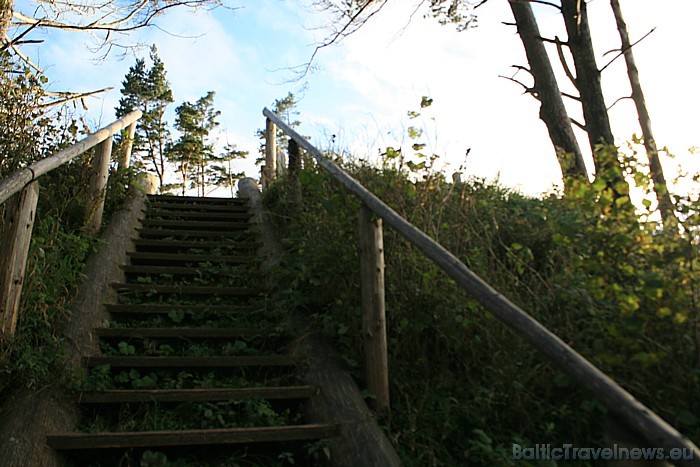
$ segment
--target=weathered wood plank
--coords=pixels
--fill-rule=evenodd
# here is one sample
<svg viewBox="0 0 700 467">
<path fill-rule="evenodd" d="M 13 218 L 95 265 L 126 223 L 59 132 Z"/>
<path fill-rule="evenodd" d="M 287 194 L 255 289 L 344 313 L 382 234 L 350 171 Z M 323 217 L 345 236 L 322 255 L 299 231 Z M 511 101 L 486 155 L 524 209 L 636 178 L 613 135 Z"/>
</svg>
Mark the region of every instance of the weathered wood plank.
<svg viewBox="0 0 700 467">
<path fill-rule="evenodd" d="M 12 336 L 15 331 L 18 318 L 20 301 L 32 231 L 35 219 L 39 190 L 39 185 L 36 180 L 20 191 L 7 207 L 5 227 L 2 237 L 2 256 L 0 260 L 0 334 L 5 337 Z"/>
<path fill-rule="evenodd" d="M 263 114 L 273 121 L 312 155 L 320 166 L 345 187 L 439 267 L 488 311 L 518 335 L 539 351 L 558 368 L 595 394 L 609 409 L 620 416 L 625 423 L 638 432 L 652 445 L 671 449 L 681 447 L 692 449 L 696 460 L 693 465 L 700 465 L 700 449 L 654 412 L 636 399 L 622 387 L 526 312 L 506 298 L 463 264 L 460 260 L 438 243 L 398 214 L 375 195 L 331 161 L 324 158 L 323 154 L 308 141 L 274 115 L 270 110 L 264 109 Z"/>
<path fill-rule="evenodd" d="M 277 129 L 274 123 L 269 119 L 266 120 L 265 141 L 265 175 L 262 180 L 264 188 L 274 181 L 277 175 Z"/>
<path fill-rule="evenodd" d="M 109 365 L 114 368 L 175 368 L 179 367 L 196 368 L 222 368 L 245 367 L 290 367 L 298 364 L 299 359 L 291 356 L 241 356 L 183 357 L 175 356 L 171 357 L 153 356 L 97 356 L 86 358 L 87 366 L 92 367 L 104 365 Z"/>
<path fill-rule="evenodd" d="M 361 286 L 363 319 L 362 324 L 365 361 L 365 371 L 368 390 L 376 395 L 373 404 L 376 411 L 381 414 L 387 413 L 390 408 L 388 362 L 385 307 L 384 265 L 382 219 L 372 220 L 372 213 L 364 203 L 359 210 L 359 235 Z"/>
<path fill-rule="evenodd" d="M 121 143 L 125 145 L 124 146 L 119 156 L 118 163 L 118 167 L 121 169 L 127 169 L 130 165 L 130 160 L 132 152 L 137 123 L 135 120 L 134 122 L 129 125 L 126 132 L 126 139 Z"/>
<path fill-rule="evenodd" d="M 255 238 L 256 234 L 249 230 L 232 230 L 216 231 L 208 230 L 186 229 L 159 229 L 141 228 L 136 230 L 142 238 L 161 238 L 165 237 L 186 238 L 219 238 L 242 239 L 248 239 Z"/>
<path fill-rule="evenodd" d="M 306 386 L 272 387 L 238 388 L 184 389 L 164 390 L 160 389 L 150 390 L 110 390 L 102 392 L 83 392 L 76 395 L 77 402 L 83 404 L 110 404 L 153 401 L 164 402 L 197 402 L 258 399 L 265 400 L 298 400 L 307 399 L 319 393 L 319 387 Z"/>
<path fill-rule="evenodd" d="M 69 433 L 47 436 L 47 445 L 52 448 L 60 450 L 149 447 L 235 444 L 290 441 L 319 439 L 337 436 L 339 431 L 337 425 L 314 424 L 316 425 L 297 425 L 278 427 L 243 428 L 227 429 L 136 432 L 114 433 Z"/>
<path fill-rule="evenodd" d="M 264 328 L 156 328 L 148 327 L 150 328 L 95 328 L 94 333 L 102 338 L 165 338 L 204 339 L 222 339 L 248 337 L 265 335 L 274 331 L 274 329 Z"/>
<path fill-rule="evenodd" d="M 95 151 L 92 168 L 92 172 L 87 203 L 88 209 L 86 221 L 86 228 L 87 232 L 93 235 L 99 231 L 101 225 L 104 208 L 107 181 L 109 173 L 109 167 L 111 156 L 113 141 L 111 136 L 96 146 Z"/>
<path fill-rule="evenodd" d="M 243 213 L 248 212 L 248 207 L 244 204 L 236 204 L 232 205 L 216 204 L 190 202 L 186 203 L 162 202 L 155 201 L 149 201 L 148 207 L 169 212 L 184 211 L 209 212 L 236 213 Z"/>
<path fill-rule="evenodd" d="M 159 304 L 104 304 L 105 308 L 109 313 L 118 314 L 167 314 L 171 312 L 182 312 L 188 314 L 197 314 L 210 313 L 214 314 L 229 313 L 240 313 L 258 311 L 262 309 L 261 306 L 229 304 L 227 305 L 181 305 Z"/>
<path fill-rule="evenodd" d="M 218 220 L 239 220 L 246 221 L 252 216 L 246 212 L 227 212 L 217 211 L 205 212 L 195 211 L 173 210 L 173 211 L 149 209 L 144 211 L 146 214 L 146 219 L 160 218 L 167 219 L 206 219 L 210 221 L 215 219 Z"/>
<path fill-rule="evenodd" d="M 148 199 L 152 201 L 163 203 L 169 203 L 182 204 L 191 203 L 211 205 L 245 205 L 248 199 L 242 198 L 209 197 L 186 196 L 166 195 L 149 195 Z"/>
<path fill-rule="evenodd" d="M 141 222 L 144 227 L 164 227 L 189 229 L 193 230 L 214 228 L 225 229 L 246 229 L 250 226 L 247 222 L 239 221 L 224 221 L 220 222 L 212 221 L 175 220 L 167 220 L 145 219 L 141 221 Z"/>
<path fill-rule="evenodd" d="M 254 256 L 236 255 L 224 255 L 188 254 L 158 253 L 128 252 L 127 254 L 131 259 L 142 260 L 156 260 L 163 261 L 186 262 L 219 262 L 237 264 L 245 263 L 251 261 L 255 258 Z"/>
<path fill-rule="evenodd" d="M 152 292 L 166 294 L 214 295 L 255 296 L 259 295 L 263 292 L 259 289 L 244 287 L 230 287 L 208 286 L 172 285 L 136 284 L 112 283 L 111 286 L 119 292 Z"/>
<path fill-rule="evenodd" d="M 234 243 L 228 243 L 205 241 L 181 240 L 171 240 L 163 239 L 159 240 L 139 239 L 132 241 L 137 248 L 148 247 L 156 247 L 159 249 L 190 249 L 194 248 L 201 249 L 212 249 L 216 248 L 235 249 L 256 249 L 262 246 L 261 242 L 247 242 L 243 241 Z"/>
</svg>

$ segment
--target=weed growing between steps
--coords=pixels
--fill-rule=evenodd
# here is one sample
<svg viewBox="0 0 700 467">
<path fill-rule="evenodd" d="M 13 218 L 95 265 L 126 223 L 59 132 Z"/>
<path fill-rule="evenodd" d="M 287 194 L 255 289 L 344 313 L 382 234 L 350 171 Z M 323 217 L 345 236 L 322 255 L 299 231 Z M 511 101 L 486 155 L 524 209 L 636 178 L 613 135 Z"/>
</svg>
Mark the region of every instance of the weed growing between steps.
<svg viewBox="0 0 700 467">
<path fill-rule="evenodd" d="M 467 266 L 565 340 L 695 442 L 700 442 L 700 404 L 697 395 L 700 384 L 700 321 L 698 313 L 700 274 L 697 269 L 699 200 L 679 199 L 684 235 L 663 232 L 647 212 L 634 219 L 612 213 L 604 184 L 580 185 L 565 199 L 554 195 L 535 200 L 479 179 L 457 184 L 447 183 L 442 175 L 420 167 L 407 169 L 392 159 L 379 168 L 336 161 L 394 209 L 458 256 Z M 545 362 L 543 358 L 462 292 L 439 270 L 385 224 L 384 231 L 389 358 L 392 410 L 385 427 L 406 465 L 511 465 L 511 445 L 533 446 L 537 443 L 609 446 L 616 438 L 604 439 L 603 420 L 607 412 L 599 401 L 575 382 Z M 284 178 L 265 192 L 265 202 L 288 254 L 275 273 L 286 299 L 312 317 L 329 337 L 335 340 L 360 383 L 363 377 L 359 271 L 357 248 L 357 200 L 308 161 L 300 176 L 304 203 L 298 211 L 289 206 Z M 634 168 L 629 167 L 630 177 L 639 181 Z"/>
<path fill-rule="evenodd" d="M 162 337 L 100 337 L 102 356 L 127 357 L 139 356 L 160 357 L 268 356 L 288 352 L 290 337 L 285 327 L 278 324 L 284 321 L 284 310 L 272 304 L 266 295 L 248 297 L 160 293 L 153 291 L 119 292 L 117 301 L 122 305 L 145 305 L 161 307 L 157 314 L 118 313 L 104 327 L 111 329 L 147 328 L 255 328 L 261 331 L 234 337 L 200 338 Z M 303 423 L 300 401 L 247 400 L 187 403 L 151 402 L 86 406 L 80 431 L 86 433 L 217 429 L 297 425 Z M 78 389 L 82 391 L 100 391 L 116 389 L 187 389 L 277 387 L 301 384 L 299 375 L 274 367 L 240 367 L 216 369 L 130 368 L 112 368 L 108 364 L 92 367 L 87 378 L 80 382 Z M 164 448 L 158 451 L 132 449 L 123 454 L 102 453 L 99 460 L 75 458 L 76 465 L 200 466 L 255 466 L 326 465 L 329 451 L 325 443 L 311 442 L 296 446 L 284 444 L 281 454 L 272 454 L 264 448 L 222 450 L 217 456 L 217 448 Z M 260 287 L 259 264 L 257 260 L 238 265 L 209 262 L 184 264 L 185 269 L 196 274 L 127 273 L 128 284 L 154 285 Z M 212 249 L 191 247 L 176 250 L 188 254 L 211 254 Z M 234 243 L 216 250 L 218 255 L 234 255 L 238 252 Z M 197 306 L 197 312 L 181 305 Z M 200 455 L 209 459 L 202 463 Z"/>
</svg>

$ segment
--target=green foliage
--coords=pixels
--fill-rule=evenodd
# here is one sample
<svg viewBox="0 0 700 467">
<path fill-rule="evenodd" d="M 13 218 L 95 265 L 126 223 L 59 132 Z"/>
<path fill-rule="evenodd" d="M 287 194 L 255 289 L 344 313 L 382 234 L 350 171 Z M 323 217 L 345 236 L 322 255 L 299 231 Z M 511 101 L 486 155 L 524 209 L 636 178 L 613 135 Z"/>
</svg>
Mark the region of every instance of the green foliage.
<svg viewBox="0 0 700 467">
<path fill-rule="evenodd" d="M 433 157 L 408 164 L 399 149 L 387 148 L 381 168 L 351 163 L 342 164 L 349 173 L 401 214 L 460 258 L 471 269 L 527 311 L 696 442 L 700 439 L 697 402 L 699 375 L 697 234 L 699 199 L 679 200 L 684 232 L 661 230 L 648 211 L 640 217 L 628 209 L 610 209 L 616 201 L 606 183 L 578 184 L 564 199 L 553 195 L 536 200 L 475 178 L 466 183 L 450 184 L 431 170 Z M 477 305 L 447 277 L 391 229 L 384 228 L 386 287 L 392 412 L 387 429 L 406 465 L 510 465 L 510 445 L 544 443 L 596 446 L 604 444 L 602 422 L 607 410 L 593 395 L 545 362 L 543 358 Z M 338 345 L 354 373 L 362 382 L 362 345 L 357 232 L 357 200 L 310 164 L 299 175 L 304 202 L 300 210 L 290 217 L 285 182 L 273 184 L 264 195 L 288 252 L 277 272 L 282 294 L 294 305 L 316 319 L 319 327 Z M 627 176 L 643 182 L 636 166 L 626 161 Z"/>
<path fill-rule="evenodd" d="M 133 146 L 134 166 L 138 169 L 146 169 L 153 172 L 158 176 L 160 189 L 164 188 L 167 169 L 167 163 L 165 150 L 170 138 L 170 132 L 164 117 L 167 106 L 174 101 L 172 92 L 167 78 L 164 64 L 158 55 L 154 44 L 150 50 L 151 66 L 148 70 L 144 59 L 137 59 L 135 65 L 131 67 L 125 77 L 121 91 L 123 96 L 115 113 L 118 118 L 138 109 L 144 113 L 137 123 Z"/>
<path fill-rule="evenodd" d="M 177 115 L 175 125 L 181 135 L 177 141 L 168 148 L 168 159 L 177 164 L 182 180 L 182 191 L 184 195 L 186 188 L 197 188 L 200 196 L 204 196 L 204 189 L 206 185 L 207 166 L 213 157 L 213 146 L 208 140 L 211 131 L 220 124 L 215 120 L 221 113 L 213 108 L 213 104 L 215 93 L 211 91 L 194 103 L 185 102 L 176 108 Z"/>
</svg>

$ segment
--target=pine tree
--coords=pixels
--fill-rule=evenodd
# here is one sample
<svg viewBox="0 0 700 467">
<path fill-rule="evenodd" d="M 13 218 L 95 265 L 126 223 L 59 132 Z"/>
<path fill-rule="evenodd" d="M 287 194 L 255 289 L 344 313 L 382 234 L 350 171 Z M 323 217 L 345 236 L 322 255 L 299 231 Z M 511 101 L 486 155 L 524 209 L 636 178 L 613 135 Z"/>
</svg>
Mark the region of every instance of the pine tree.
<svg viewBox="0 0 700 467">
<path fill-rule="evenodd" d="M 244 159 L 249 155 L 249 151 L 238 150 L 235 144 L 227 144 L 222 153 L 217 156 L 213 156 L 212 161 L 208 168 L 208 183 L 212 185 L 230 188 L 232 198 L 234 195 L 234 189 L 235 181 L 245 176 L 245 172 L 234 172 L 233 167 L 234 160 Z"/>
<path fill-rule="evenodd" d="M 144 114 L 137 124 L 133 150 L 136 164 L 154 173 L 158 176 L 161 192 L 165 184 L 167 166 L 166 149 L 170 136 L 168 125 L 164 118 L 165 111 L 168 105 L 173 102 L 173 95 L 166 77 L 166 73 L 164 64 L 157 54 L 157 50 L 154 44 L 150 50 L 151 69 L 147 69 L 145 59 L 137 59 L 135 65 L 130 68 L 122 84 L 122 97 L 116 110 L 117 117 L 121 117 L 136 109 L 140 109 Z"/>
<path fill-rule="evenodd" d="M 215 93 L 211 90 L 194 104 L 187 101 L 176 108 L 176 120 L 175 125 L 181 135 L 177 141 L 169 147 L 168 156 L 171 161 L 177 164 L 182 181 L 181 187 L 183 195 L 188 188 L 197 188 L 199 194 L 203 197 L 206 184 L 207 167 L 213 156 L 213 145 L 208 141 L 211 131 L 220 124 L 215 119 L 222 113 L 214 109 L 213 102 Z"/>
</svg>

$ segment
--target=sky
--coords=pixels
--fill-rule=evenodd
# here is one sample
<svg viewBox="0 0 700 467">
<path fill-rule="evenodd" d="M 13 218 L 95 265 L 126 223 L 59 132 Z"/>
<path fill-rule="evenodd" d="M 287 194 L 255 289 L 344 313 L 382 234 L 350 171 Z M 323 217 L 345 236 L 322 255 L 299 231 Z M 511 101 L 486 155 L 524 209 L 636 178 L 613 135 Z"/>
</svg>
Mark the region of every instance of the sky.
<svg viewBox="0 0 700 467">
<path fill-rule="evenodd" d="M 176 103 L 169 108 L 170 122 L 174 121 L 174 109 L 181 101 L 195 101 L 209 91 L 216 91 L 215 105 L 221 112 L 217 146 L 233 143 L 252 154 L 240 166 L 249 176 L 258 177 L 254 162 L 259 144 L 254 132 L 265 125 L 261 110 L 289 92 L 298 95 L 301 129 L 320 148 L 352 152 L 355 157 L 374 160 L 387 146 L 411 148 L 406 132 L 409 125 L 422 127 L 427 150 L 439 155 L 439 165 L 448 175 L 460 169 L 466 177 L 482 177 L 535 196 L 560 185 L 560 171 L 544 125 L 538 118 L 539 104 L 518 85 L 499 76 L 513 76 L 513 65 L 526 65 L 525 56 L 514 27 L 501 24 L 513 20 L 506 0 L 491 0 L 477 11 L 479 27 L 462 32 L 424 16 L 425 8 L 416 10 L 419 0 L 390 0 L 384 9 L 353 35 L 317 54 L 312 71 L 300 80 L 290 69 L 308 62 L 315 48 L 328 34 L 329 15 L 314 10 L 310 0 L 228 0 L 229 7 L 207 12 L 171 11 L 153 27 L 124 38 L 124 42 L 156 45 L 167 71 Z M 667 177 L 672 179 L 680 166 L 689 172 L 700 168 L 689 148 L 700 145 L 699 125 L 700 89 L 697 85 L 700 63 L 692 54 L 700 40 L 695 21 L 700 15 L 700 2 L 693 0 L 668 0 L 660 10 L 658 0 L 620 0 L 633 42 L 653 28 L 657 29 L 634 49 L 658 144 L 669 147 L 676 159 L 662 158 Z M 147 56 L 147 48 L 121 54 L 119 50 L 103 61 L 90 51 L 90 39 L 83 33 L 39 33 L 31 37 L 45 42 L 22 49 L 44 68 L 54 90 L 88 91 L 110 86 L 115 90 L 88 100 L 88 120 L 96 126 L 113 122 L 122 80 L 137 56 Z M 599 67 L 614 55 L 606 53 L 620 43 L 608 0 L 590 0 L 588 10 Z M 624 146 L 634 133 L 640 133 L 632 100 L 617 102 L 610 113 L 618 145 Z M 604 72 L 602 80 L 608 104 L 630 93 L 622 57 Z M 560 15 L 550 7 L 538 5 L 534 9 L 544 37 L 566 36 Z M 431 97 L 434 103 L 417 120 L 409 121 L 407 111 L 418 110 L 422 95 Z M 571 93 L 573 88 L 564 76 L 558 76 L 560 86 Z M 568 102 L 571 116 L 583 121 L 574 102 Z M 589 147 L 583 134 L 578 134 L 583 151 Z M 515 78 L 527 80 L 521 71 Z"/>
</svg>

